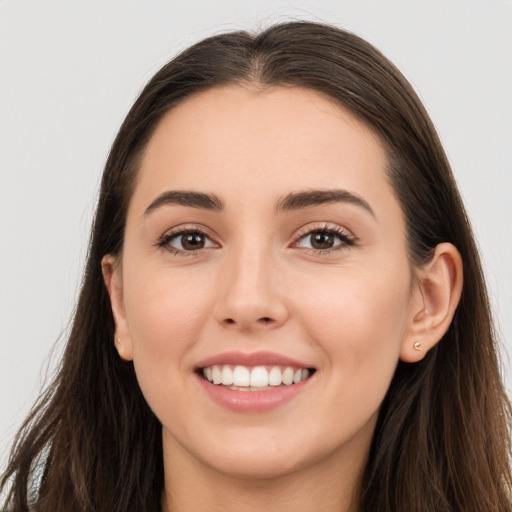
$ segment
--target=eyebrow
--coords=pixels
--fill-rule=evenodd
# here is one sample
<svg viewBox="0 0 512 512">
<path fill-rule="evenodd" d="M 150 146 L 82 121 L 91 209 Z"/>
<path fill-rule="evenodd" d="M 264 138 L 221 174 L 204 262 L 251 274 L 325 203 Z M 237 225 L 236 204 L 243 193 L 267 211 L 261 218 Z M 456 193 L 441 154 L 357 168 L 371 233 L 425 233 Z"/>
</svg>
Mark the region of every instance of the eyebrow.
<svg viewBox="0 0 512 512">
<path fill-rule="evenodd" d="M 166 191 L 157 197 L 146 209 L 144 213 L 146 215 L 165 205 L 180 205 L 194 208 L 210 210 L 216 211 L 220 211 L 224 209 L 223 203 L 216 195 L 198 192 L 184 191 Z"/>
<path fill-rule="evenodd" d="M 339 202 L 352 204 L 361 207 L 367 211 L 375 218 L 375 214 L 368 202 L 361 197 L 348 191 L 339 189 L 319 190 L 314 189 L 289 194 L 277 202 L 275 208 L 277 212 L 286 212 L 319 205 Z M 222 211 L 225 205 L 217 195 L 199 192 L 172 190 L 160 194 L 146 209 L 144 213 L 146 216 L 162 206 L 169 205 L 177 205 L 214 211 Z"/>
<path fill-rule="evenodd" d="M 352 204 L 361 207 L 367 211 L 375 218 L 375 214 L 368 202 L 360 196 L 345 190 L 340 189 L 328 190 L 312 190 L 294 193 L 289 194 L 279 201 L 276 206 L 277 211 L 285 212 L 312 206 L 320 205 L 339 202 Z"/>
</svg>

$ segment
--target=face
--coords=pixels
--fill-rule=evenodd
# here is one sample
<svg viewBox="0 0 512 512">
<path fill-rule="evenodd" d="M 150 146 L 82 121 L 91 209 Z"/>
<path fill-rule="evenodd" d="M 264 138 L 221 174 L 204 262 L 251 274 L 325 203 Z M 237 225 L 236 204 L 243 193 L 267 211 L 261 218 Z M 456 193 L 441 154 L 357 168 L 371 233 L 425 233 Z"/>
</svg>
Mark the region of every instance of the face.
<svg viewBox="0 0 512 512">
<path fill-rule="evenodd" d="M 315 92 L 298 88 L 255 89 L 232 86 L 209 90 L 186 100 L 164 116 L 148 145 L 129 206 L 122 257 L 113 266 L 111 293 L 120 355 L 134 363 L 139 384 L 149 404 L 163 426 L 164 452 L 170 457 L 181 457 L 220 473 L 248 477 L 276 476 L 340 461 L 362 461 L 366 455 L 380 405 L 389 386 L 404 343 L 410 343 L 409 332 L 415 293 L 406 251 L 404 217 L 385 174 L 386 156 L 379 138 L 343 108 Z"/>
</svg>

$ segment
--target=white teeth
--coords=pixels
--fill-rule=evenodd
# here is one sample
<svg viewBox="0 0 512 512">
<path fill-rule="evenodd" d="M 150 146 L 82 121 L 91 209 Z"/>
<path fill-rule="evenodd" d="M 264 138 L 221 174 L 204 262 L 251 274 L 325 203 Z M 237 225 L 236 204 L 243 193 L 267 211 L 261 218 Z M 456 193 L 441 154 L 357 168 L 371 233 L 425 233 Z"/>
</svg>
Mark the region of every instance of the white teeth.
<svg viewBox="0 0 512 512">
<path fill-rule="evenodd" d="M 282 375 L 282 380 L 283 384 L 288 385 L 289 385 L 293 384 L 293 380 L 294 372 L 292 368 L 288 367 L 284 370 L 284 371 Z"/>
<path fill-rule="evenodd" d="M 220 368 L 218 366 L 214 366 L 212 369 L 212 380 L 214 384 L 221 384 L 222 380 L 222 377 Z"/>
<path fill-rule="evenodd" d="M 236 366 L 233 373 L 233 384 L 236 386 L 244 386 L 248 387 L 250 384 L 250 373 L 247 367 L 241 366 Z"/>
<path fill-rule="evenodd" d="M 210 382 L 214 384 L 228 386 L 232 389 L 243 390 L 245 391 L 254 388 L 260 389 L 264 388 L 269 389 L 276 386 L 297 384 L 309 378 L 310 374 L 309 370 L 304 368 L 298 368 L 274 366 L 270 367 L 258 366 L 250 368 L 240 365 L 216 365 L 203 368 L 202 372 L 204 377 Z"/>
<path fill-rule="evenodd" d="M 269 383 L 269 376 L 267 371 L 265 367 L 260 366 L 252 368 L 254 369 L 251 372 L 251 378 L 250 383 L 251 387 L 267 387 Z"/>
<path fill-rule="evenodd" d="M 222 384 L 225 385 L 232 385 L 233 383 L 233 372 L 230 367 L 226 365 L 222 369 L 221 375 L 222 377 Z"/>
<path fill-rule="evenodd" d="M 273 386 L 277 386 L 281 385 L 282 381 L 282 375 L 281 371 L 279 367 L 274 367 L 270 370 L 268 379 L 269 385 Z"/>
</svg>

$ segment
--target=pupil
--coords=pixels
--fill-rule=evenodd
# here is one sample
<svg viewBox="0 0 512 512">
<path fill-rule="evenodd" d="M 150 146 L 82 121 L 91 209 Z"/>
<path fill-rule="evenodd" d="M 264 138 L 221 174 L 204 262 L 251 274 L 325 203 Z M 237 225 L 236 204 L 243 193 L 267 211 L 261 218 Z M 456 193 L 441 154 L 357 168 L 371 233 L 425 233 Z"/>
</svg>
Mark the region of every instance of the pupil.
<svg viewBox="0 0 512 512">
<path fill-rule="evenodd" d="M 317 249 L 325 249 L 333 247 L 333 238 L 331 234 L 325 233 L 317 233 L 312 236 L 312 246 Z"/>
<path fill-rule="evenodd" d="M 182 236 L 182 244 L 183 248 L 191 250 L 204 248 L 204 239 L 202 235 L 197 233 L 193 233 Z"/>
</svg>

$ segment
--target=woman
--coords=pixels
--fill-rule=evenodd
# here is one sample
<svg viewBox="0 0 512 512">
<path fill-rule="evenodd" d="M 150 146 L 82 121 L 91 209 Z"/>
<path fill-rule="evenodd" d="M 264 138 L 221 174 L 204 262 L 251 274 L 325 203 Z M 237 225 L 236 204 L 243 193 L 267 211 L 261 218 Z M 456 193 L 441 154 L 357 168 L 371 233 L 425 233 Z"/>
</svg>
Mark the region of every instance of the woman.
<svg viewBox="0 0 512 512">
<path fill-rule="evenodd" d="M 355 35 L 321 24 L 297 22 L 275 26 L 255 36 L 240 31 L 200 41 L 162 68 L 144 89 L 120 129 L 105 168 L 83 285 L 73 326 L 59 374 L 24 425 L 2 481 L 4 486 L 12 479 L 8 510 L 172 511 L 181 510 L 486 511 L 510 511 L 509 404 L 500 381 L 486 290 L 472 234 L 444 152 L 425 110 L 405 79 L 378 51 Z"/>
</svg>

